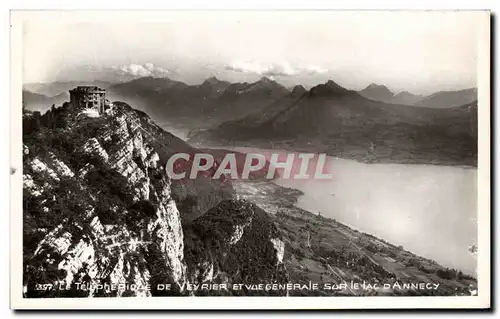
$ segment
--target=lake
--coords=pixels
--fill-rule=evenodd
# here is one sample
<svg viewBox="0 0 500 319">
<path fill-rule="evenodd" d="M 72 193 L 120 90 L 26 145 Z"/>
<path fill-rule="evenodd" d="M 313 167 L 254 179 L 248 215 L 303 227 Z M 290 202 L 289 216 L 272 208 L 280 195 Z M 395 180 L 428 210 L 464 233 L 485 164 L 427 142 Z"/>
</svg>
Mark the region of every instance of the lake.
<svg viewBox="0 0 500 319">
<path fill-rule="evenodd" d="M 327 157 L 326 165 L 333 176 L 331 180 L 317 180 L 311 179 L 303 180 L 279 179 L 274 182 L 281 186 L 295 188 L 300 190 L 305 194 L 298 199 L 297 206 L 314 213 L 321 212 L 322 216 L 332 218 L 360 231 L 372 234 L 395 245 L 401 245 L 406 249 L 418 255 L 432 259 L 444 266 L 456 268 L 476 276 L 476 256 L 468 251 L 471 245 L 476 244 L 477 234 L 477 168 L 452 167 L 428 165 L 390 164 L 367 164 L 350 160 Z M 268 155 L 275 150 L 260 150 L 244 148 L 235 148 L 241 152 L 255 151 Z"/>
</svg>

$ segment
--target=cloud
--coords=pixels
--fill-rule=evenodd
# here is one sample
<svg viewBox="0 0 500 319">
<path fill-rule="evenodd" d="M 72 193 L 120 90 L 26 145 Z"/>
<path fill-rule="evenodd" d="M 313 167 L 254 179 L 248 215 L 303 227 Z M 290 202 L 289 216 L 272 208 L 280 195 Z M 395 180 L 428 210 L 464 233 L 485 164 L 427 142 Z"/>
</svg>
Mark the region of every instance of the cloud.
<svg viewBox="0 0 500 319">
<path fill-rule="evenodd" d="M 156 66 L 152 63 L 146 63 L 141 65 L 139 64 L 133 64 L 117 66 L 111 67 L 121 75 L 130 75 L 136 77 L 143 77 L 147 76 L 160 77 L 164 77 L 172 73 L 167 69 Z"/>
<path fill-rule="evenodd" d="M 232 64 L 225 67 L 226 70 L 245 73 L 256 73 L 260 75 L 267 76 L 288 76 L 295 75 L 296 71 L 287 63 L 274 64 L 268 63 L 263 63 L 255 61 L 239 61 L 237 62 L 233 62 Z"/>
<path fill-rule="evenodd" d="M 305 71 L 306 73 L 311 75 L 318 74 L 323 74 L 329 71 L 327 70 L 329 69 L 325 69 L 317 66 L 309 66 L 309 67 L 305 69 Z"/>
<path fill-rule="evenodd" d="M 292 76 L 302 74 L 306 74 L 310 75 L 326 73 L 328 70 L 317 66 L 299 67 L 293 67 L 287 62 L 274 63 L 270 63 L 254 61 L 236 61 L 231 64 L 226 66 L 225 69 L 231 71 L 235 72 L 250 73 L 255 73 L 263 76 L 267 76 L 271 77 L 276 76 Z"/>
</svg>

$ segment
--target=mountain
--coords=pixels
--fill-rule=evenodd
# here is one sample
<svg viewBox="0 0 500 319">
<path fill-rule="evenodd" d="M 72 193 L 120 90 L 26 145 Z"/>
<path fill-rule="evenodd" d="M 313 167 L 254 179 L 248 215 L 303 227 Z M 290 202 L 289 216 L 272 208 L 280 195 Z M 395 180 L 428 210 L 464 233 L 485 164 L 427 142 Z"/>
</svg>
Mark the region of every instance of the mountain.
<svg viewBox="0 0 500 319">
<path fill-rule="evenodd" d="M 419 95 L 411 93 L 407 91 L 403 91 L 397 94 L 389 101 L 388 102 L 396 104 L 413 105 L 415 104 L 423 98 L 423 95 Z"/>
<path fill-rule="evenodd" d="M 198 266 L 191 272 L 195 275 L 190 279 L 195 282 L 212 282 L 225 278 L 228 285 L 248 283 L 239 291 L 235 291 L 233 295 L 266 295 L 287 296 L 287 290 L 255 291 L 249 289 L 250 283 L 267 282 L 286 284 L 289 280 L 283 261 L 285 246 L 281 239 L 280 232 L 268 214 L 256 205 L 242 200 L 236 201 L 224 201 L 195 220 L 189 227 L 185 228 L 186 240 L 190 249 L 186 250 L 186 259 L 188 264 Z M 228 295 L 228 292 L 221 292 L 220 295 Z"/>
<path fill-rule="evenodd" d="M 274 81 L 264 77 L 258 81 L 253 83 L 236 83 L 232 84 L 215 100 L 210 103 L 213 107 L 214 112 L 213 116 L 217 118 L 217 121 L 241 118 L 249 114 L 259 112 L 272 102 L 282 98 L 290 92 L 286 88 Z"/>
<path fill-rule="evenodd" d="M 55 81 L 57 82 L 43 83 L 27 83 L 23 85 L 23 89 L 34 93 L 41 94 L 47 96 L 56 96 L 64 93 L 68 94 L 68 91 L 78 86 L 97 86 L 103 88 L 108 88 L 112 83 L 104 81 Z"/>
<path fill-rule="evenodd" d="M 423 98 L 414 105 L 435 108 L 446 108 L 459 107 L 467 104 L 472 103 L 478 99 L 477 92 L 477 88 L 472 88 L 463 90 L 455 91 L 444 91 L 438 92 Z"/>
<path fill-rule="evenodd" d="M 267 214 L 250 203 L 233 198 L 231 183 L 202 175 L 200 183 L 172 180 L 163 165 L 173 153 L 183 152 L 194 154 L 197 150 L 160 128 L 144 113 L 133 109 L 125 103 L 115 102 L 113 109 L 97 117 L 73 109 L 67 104 L 43 114 L 25 111 L 23 117 L 23 244 L 25 297 L 75 297 L 192 295 L 185 285 L 209 282 L 225 284 L 243 279 L 253 282 L 272 281 L 284 283 L 287 275 L 282 263 L 284 245 L 276 228 Z M 138 289 L 96 289 L 97 285 L 115 285 L 123 283 L 134 284 Z M 40 281 L 53 287 L 43 291 L 36 288 Z M 160 289 L 158 285 L 172 285 L 168 291 Z M 87 288 L 78 288 L 77 283 Z M 151 284 L 151 290 L 144 289 Z M 189 194 L 197 194 L 193 199 Z"/>
<path fill-rule="evenodd" d="M 60 106 L 64 102 L 69 100 L 69 94 L 65 92 L 59 94 L 55 96 L 50 97 L 42 94 L 34 93 L 23 89 L 22 96 L 24 109 L 34 111 L 44 112 L 51 108 L 52 105 Z"/>
<path fill-rule="evenodd" d="M 413 105 L 419 101 L 423 98 L 423 96 L 414 94 L 407 91 L 403 91 L 395 94 L 384 85 L 379 85 L 372 83 L 358 93 L 364 97 L 372 100 L 386 102 L 386 103 L 406 105 Z"/>
<path fill-rule="evenodd" d="M 252 114 L 240 120 L 226 122 L 214 129 L 193 136 L 188 142 L 198 145 L 206 145 L 210 143 L 217 145 L 242 145 L 269 148 L 281 148 L 318 153 L 325 153 L 335 156 L 369 162 L 421 163 L 450 165 L 459 164 L 476 165 L 477 147 L 477 130 L 470 124 L 477 121 L 477 113 L 467 111 L 463 108 L 439 109 L 415 107 L 386 103 L 367 99 L 356 92 L 345 89 L 331 80 L 315 87 L 298 97 L 291 94 L 269 106 L 262 112 Z"/>
<path fill-rule="evenodd" d="M 296 85 L 298 86 L 293 87 L 291 91 L 292 94 L 296 96 L 300 96 L 308 91 L 301 85 Z"/>
<path fill-rule="evenodd" d="M 225 90 L 231 83 L 227 81 L 222 81 L 218 79 L 215 77 L 211 77 L 207 79 L 199 86 L 207 88 L 216 92 L 220 92 Z"/>
<path fill-rule="evenodd" d="M 387 102 L 391 101 L 394 97 L 394 93 L 387 88 L 387 87 L 383 85 L 378 85 L 373 83 L 364 88 L 363 90 L 359 91 L 359 94 L 366 98 L 378 101 L 382 101 Z"/>
<path fill-rule="evenodd" d="M 123 100 L 133 104 L 148 113 L 159 122 L 166 122 L 175 127 L 187 127 L 189 130 L 216 126 L 225 121 L 241 118 L 251 113 L 260 111 L 266 106 L 289 93 L 283 86 L 274 81 L 264 77 L 253 83 L 232 83 L 221 81 L 214 77 L 208 79 L 199 85 L 190 86 L 184 83 L 164 78 L 157 78 L 147 77 L 109 87 L 109 94 L 115 99 Z"/>
<path fill-rule="evenodd" d="M 194 179 L 173 179 L 164 165 L 173 154 L 207 152 L 195 148 L 160 128 L 147 114 L 119 101 L 113 101 L 113 107 L 102 114 L 92 114 L 84 110 L 73 109 L 67 102 L 42 114 L 23 110 L 23 169 L 16 171 L 23 174 L 23 294 L 24 298 L 83 297 L 220 296 L 357 295 L 353 290 L 299 289 L 288 283 L 327 282 L 341 281 L 377 279 L 383 281 L 401 277 L 440 285 L 436 291 L 385 291 L 381 294 L 402 295 L 460 295 L 471 294 L 468 288 L 477 286 L 475 279 L 404 250 L 367 234 L 361 233 L 333 220 L 316 216 L 295 206 L 299 193 L 259 179 L 241 183 L 234 183 L 224 175 L 215 180 L 212 173 L 224 151 L 216 151 L 216 162 L 206 173 Z M 332 83 L 316 90 L 317 94 L 340 98 L 352 95 Z M 175 167 L 188 173 L 193 161 L 188 160 Z M 474 104 L 454 110 L 458 117 L 460 112 L 474 112 Z M 255 183 L 264 183 L 264 191 L 254 191 Z M 309 235 L 328 240 L 309 240 Z M 236 193 L 237 184 L 246 191 Z M 203 284 L 216 289 L 198 288 Z M 297 98 L 306 100 L 308 92 Z"/>
</svg>

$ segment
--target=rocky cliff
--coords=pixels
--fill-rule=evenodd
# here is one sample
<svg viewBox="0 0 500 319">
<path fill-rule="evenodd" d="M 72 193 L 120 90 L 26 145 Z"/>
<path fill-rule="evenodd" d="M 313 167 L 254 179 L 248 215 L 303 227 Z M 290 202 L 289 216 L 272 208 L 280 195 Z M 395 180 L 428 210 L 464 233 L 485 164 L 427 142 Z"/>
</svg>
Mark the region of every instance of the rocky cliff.
<svg viewBox="0 0 500 319">
<path fill-rule="evenodd" d="M 190 225 L 185 227 L 186 245 L 187 243 L 186 258 L 190 267 L 190 281 L 194 283 L 214 282 L 231 287 L 235 284 L 243 283 L 248 285 L 238 289 L 221 290 L 219 294 L 226 295 L 266 295 L 270 294 L 279 295 L 286 295 L 286 291 L 252 291 L 250 286 L 262 283 L 271 284 L 278 283 L 282 284 L 288 282 L 288 276 L 283 263 L 283 256 L 285 247 L 277 228 L 270 220 L 267 213 L 254 204 L 241 200 L 224 201 L 195 220 Z M 205 294 L 201 290 L 198 294 Z"/>
<path fill-rule="evenodd" d="M 251 244 L 265 248 L 262 257 L 267 260 L 265 267 L 272 267 L 258 279 L 269 280 L 286 277 L 286 273 L 280 262 L 283 247 L 275 228 L 262 211 L 256 212 L 249 203 L 230 200 L 229 186 L 212 182 L 210 189 L 197 189 L 196 182 L 182 187 L 174 185 L 163 165 L 167 157 L 176 152 L 193 151 L 189 146 L 161 129 L 145 114 L 134 110 L 126 104 L 115 103 L 115 107 L 104 114 L 72 111 L 67 104 L 43 114 L 27 112 L 23 118 L 23 141 L 24 145 L 23 168 L 23 217 L 24 297 L 62 296 L 67 297 L 184 295 L 192 293 L 184 289 L 191 282 L 222 280 L 221 272 L 227 274 L 226 283 L 235 278 L 236 273 L 221 266 L 227 264 L 231 255 L 239 256 L 238 263 L 250 267 L 254 255 L 238 252 L 247 248 L 248 239 L 259 234 L 257 240 Z M 190 186 L 189 193 L 202 195 L 208 191 L 214 194 L 210 200 L 196 205 L 198 216 L 189 227 L 189 239 L 186 247 L 181 215 L 192 212 L 192 207 L 178 202 L 184 199 L 173 188 L 185 190 Z M 185 252 L 195 251 L 193 238 L 206 239 L 203 226 L 210 222 L 217 234 L 211 240 L 220 246 L 203 246 L 207 255 L 185 259 Z M 269 230 L 262 234 L 262 226 Z M 209 210 L 205 215 L 200 209 Z M 227 227 L 218 232 L 219 226 Z"/>
</svg>

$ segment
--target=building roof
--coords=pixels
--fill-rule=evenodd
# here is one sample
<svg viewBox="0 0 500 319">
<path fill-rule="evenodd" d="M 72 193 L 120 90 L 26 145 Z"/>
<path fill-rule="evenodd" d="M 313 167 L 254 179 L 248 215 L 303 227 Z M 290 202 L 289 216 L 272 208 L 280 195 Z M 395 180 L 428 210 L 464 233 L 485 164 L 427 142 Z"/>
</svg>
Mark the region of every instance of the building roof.
<svg viewBox="0 0 500 319">
<path fill-rule="evenodd" d="M 106 90 L 102 88 L 100 88 L 96 86 L 79 86 L 71 90 L 70 91 L 70 92 L 79 93 L 92 93 L 97 92 L 102 93 L 106 92 Z"/>
</svg>

